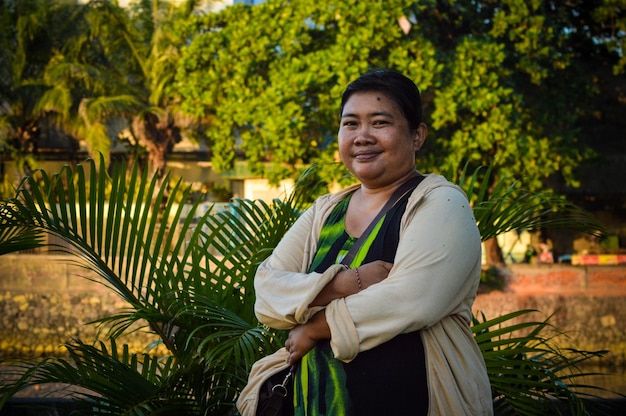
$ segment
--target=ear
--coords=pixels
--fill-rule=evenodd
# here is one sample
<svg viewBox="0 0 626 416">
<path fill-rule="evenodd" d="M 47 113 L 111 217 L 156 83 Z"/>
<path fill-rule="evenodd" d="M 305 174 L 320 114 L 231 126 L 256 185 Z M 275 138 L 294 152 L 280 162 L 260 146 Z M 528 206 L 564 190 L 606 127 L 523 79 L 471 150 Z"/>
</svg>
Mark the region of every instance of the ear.
<svg viewBox="0 0 626 416">
<path fill-rule="evenodd" d="M 415 152 L 419 151 L 422 147 L 425 141 L 426 137 L 428 133 L 428 129 L 425 123 L 420 123 L 420 124 L 416 130 L 415 128 L 414 135 L 414 150 Z"/>
</svg>

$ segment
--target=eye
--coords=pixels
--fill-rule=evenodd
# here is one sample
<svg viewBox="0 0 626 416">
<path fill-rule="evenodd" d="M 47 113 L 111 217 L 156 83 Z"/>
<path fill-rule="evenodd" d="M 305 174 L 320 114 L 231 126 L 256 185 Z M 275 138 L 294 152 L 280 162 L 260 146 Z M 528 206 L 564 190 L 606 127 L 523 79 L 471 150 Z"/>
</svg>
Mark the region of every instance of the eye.
<svg viewBox="0 0 626 416">
<path fill-rule="evenodd" d="M 342 124 L 343 126 L 348 127 L 353 127 L 357 125 L 357 122 L 353 120 L 345 120 Z"/>
<path fill-rule="evenodd" d="M 390 123 L 386 120 L 382 119 L 377 119 L 379 120 L 374 120 L 373 124 L 376 125 L 386 125 Z"/>
</svg>

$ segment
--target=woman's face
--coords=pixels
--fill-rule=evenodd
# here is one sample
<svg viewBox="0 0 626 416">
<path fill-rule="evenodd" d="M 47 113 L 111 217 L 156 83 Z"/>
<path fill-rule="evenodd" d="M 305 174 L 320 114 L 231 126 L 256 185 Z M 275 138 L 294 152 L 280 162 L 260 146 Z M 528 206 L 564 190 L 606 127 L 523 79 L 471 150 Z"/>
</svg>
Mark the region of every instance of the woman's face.
<svg viewBox="0 0 626 416">
<path fill-rule="evenodd" d="M 343 109 L 338 137 L 340 155 L 343 162 L 347 167 L 366 187 L 380 187 L 389 185 L 403 178 L 415 169 L 415 152 L 421 148 L 427 132 L 426 126 L 422 123 L 417 129 L 410 129 L 408 122 L 396 102 L 383 93 L 374 91 L 354 93 L 345 104 Z"/>
</svg>

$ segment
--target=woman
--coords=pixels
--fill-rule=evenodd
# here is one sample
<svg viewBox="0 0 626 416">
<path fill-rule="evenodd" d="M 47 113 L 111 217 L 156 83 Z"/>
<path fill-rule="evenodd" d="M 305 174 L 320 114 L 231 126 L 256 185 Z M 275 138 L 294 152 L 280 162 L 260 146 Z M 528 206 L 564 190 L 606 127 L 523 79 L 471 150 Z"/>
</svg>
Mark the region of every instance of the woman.
<svg viewBox="0 0 626 416">
<path fill-rule="evenodd" d="M 438 175 L 429 174 L 386 213 L 367 237 L 348 267 L 341 265 L 342 258 L 395 191 L 408 180 L 421 175 L 415 168 L 415 154 L 423 145 L 427 132 L 422 116 L 420 94 L 413 81 L 396 72 L 384 70 L 365 74 L 349 85 L 343 94 L 338 142 L 341 160 L 360 183 L 335 194 L 323 195 L 296 222 L 270 256 L 259 268 L 255 280 L 257 299 L 255 310 L 260 321 L 274 328 L 291 329 L 286 344 L 290 363 L 296 363 L 294 406 L 296 415 L 492 415 L 492 399 L 484 362 L 470 329 L 471 309 L 479 282 L 481 259 L 480 237 L 469 203 L 461 189 Z"/>
</svg>

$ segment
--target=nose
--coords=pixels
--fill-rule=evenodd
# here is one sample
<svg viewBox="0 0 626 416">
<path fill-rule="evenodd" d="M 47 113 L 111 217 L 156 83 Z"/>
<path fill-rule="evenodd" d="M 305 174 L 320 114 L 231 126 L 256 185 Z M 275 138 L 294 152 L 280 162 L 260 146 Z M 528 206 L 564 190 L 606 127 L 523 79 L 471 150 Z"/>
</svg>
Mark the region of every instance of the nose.
<svg viewBox="0 0 626 416">
<path fill-rule="evenodd" d="M 354 142 L 355 144 L 360 145 L 370 144 L 376 141 L 375 135 L 374 137 L 369 126 L 364 125 L 359 128 L 355 133 Z"/>
</svg>

